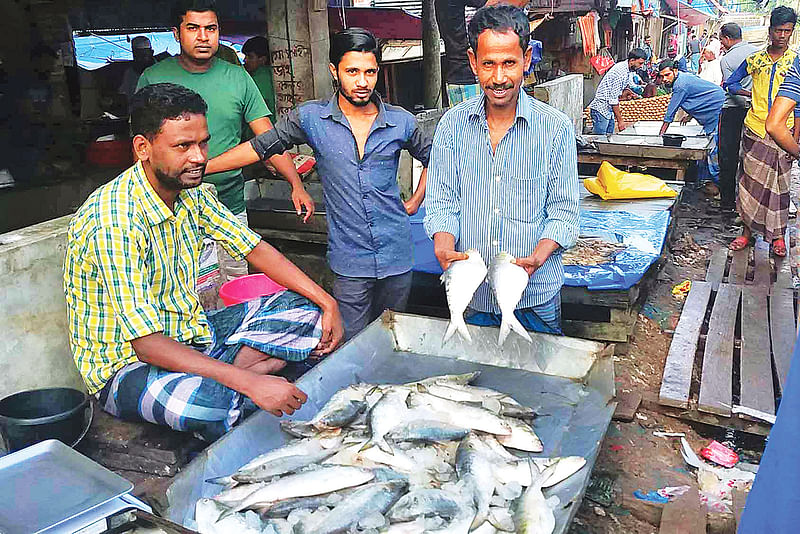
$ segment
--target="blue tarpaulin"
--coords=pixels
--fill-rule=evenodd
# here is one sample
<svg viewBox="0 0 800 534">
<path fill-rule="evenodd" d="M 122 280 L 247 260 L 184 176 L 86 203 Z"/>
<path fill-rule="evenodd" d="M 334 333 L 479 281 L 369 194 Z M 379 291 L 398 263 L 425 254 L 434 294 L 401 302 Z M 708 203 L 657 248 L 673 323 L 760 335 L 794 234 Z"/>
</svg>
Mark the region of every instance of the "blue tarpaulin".
<svg viewBox="0 0 800 534">
<path fill-rule="evenodd" d="M 800 530 L 800 452 L 800 370 L 798 363 L 800 351 L 800 341 L 796 341 L 791 365 L 776 418 L 752 488 L 748 495 L 737 534 L 793 534 Z"/>
<path fill-rule="evenodd" d="M 94 34 L 83 36 L 73 36 L 78 66 L 86 70 L 95 70 L 114 62 L 133 60 L 130 41 L 139 35 L 147 37 L 150 41 L 155 55 L 165 51 L 172 55 L 177 55 L 180 51 L 180 47 L 171 31 L 162 31 L 160 32 L 139 33 L 116 35 L 102 35 Z M 231 47 L 241 56 L 241 40 L 231 36 L 230 38 L 220 39 L 221 43 Z"/>
<path fill-rule="evenodd" d="M 600 237 L 607 241 L 627 244 L 627 248 L 616 255 L 611 263 L 594 266 L 565 266 L 565 285 L 583 287 L 592 290 L 625 290 L 636 284 L 661 254 L 670 221 L 670 211 L 635 213 L 623 211 L 592 211 L 582 210 L 581 215 L 581 236 Z M 411 218 L 412 236 L 414 243 L 414 271 L 441 275 L 442 270 L 434 255 L 433 244 L 424 231 L 423 222 L 425 211 L 423 205 L 417 214 Z"/>
</svg>

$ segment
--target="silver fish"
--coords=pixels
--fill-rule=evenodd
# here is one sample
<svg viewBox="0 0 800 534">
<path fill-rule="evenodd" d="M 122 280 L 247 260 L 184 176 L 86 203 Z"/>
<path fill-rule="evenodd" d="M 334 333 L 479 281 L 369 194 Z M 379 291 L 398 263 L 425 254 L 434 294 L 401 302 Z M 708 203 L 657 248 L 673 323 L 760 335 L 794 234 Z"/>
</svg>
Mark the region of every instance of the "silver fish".
<svg viewBox="0 0 800 534">
<path fill-rule="evenodd" d="M 516 418 L 506 417 L 502 419 L 511 429 L 510 435 L 501 436 L 497 436 L 497 441 L 503 445 L 514 449 L 529 452 L 539 452 L 543 451 L 543 444 L 530 425 Z"/>
<path fill-rule="evenodd" d="M 413 387 L 424 386 L 430 384 L 438 383 L 468 385 L 480 376 L 480 370 L 467 373 L 450 375 L 440 375 L 426 378 L 421 380 L 408 383 L 403 385 Z"/>
<path fill-rule="evenodd" d="M 366 396 L 376 387 L 369 384 L 355 384 L 336 392 L 312 419 L 308 421 L 284 421 L 281 425 L 282 429 L 293 435 L 312 435 L 316 432 L 337 429 L 346 426 L 358 417 L 367 407 Z"/>
<path fill-rule="evenodd" d="M 442 383 L 433 383 L 435 384 L 419 386 L 421 390 L 432 395 L 459 402 L 474 403 L 502 415 L 520 418 L 535 418 L 535 411 L 531 408 L 523 406 L 512 397 L 504 393 L 488 388 L 465 385 Z M 491 401 L 497 403 L 497 410 L 492 410 L 486 404 Z"/>
<path fill-rule="evenodd" d="M 315 437 L 290 442 L 282 447 L 267 452 L 253 459 L 238 469 L 236 473 L 227 476 L 208 479 L 206 482 L 227 485 L 234 485 L 238 482 L 232 476 L 251 472 L 261 466 L 282 458 L 293 456 L 312 456 L 322 452 L 330 448 L 336 448 L 343 442 L 340 437 L 325 438 Z"/>
<path fill-rule="evenodd" d="M 391 430 L 386 436 L 389 440 L 397 442 L 417 441 L 431 443 L 446 441 L 460 441 L 469 433 L 470 429 L 454 425 L 438 420 L 414 420 L 401 425 Z"/>
<path fill-rule="evenodd" d="M 489 452 L 485 444 L 474 434 L 469 434 L 459 445 L 456 455 L 456 471 L 460 480 L 465 484 L 464 489 L 470 496 L 471 504 L 475 508 L 476 514 L 471 524 L 471 530 L 476 528 L 483 524 L 488 518 L 490 500 L 496 488 L 496 482 L 493 472 L 494 466 L 489 456 Z"/>
<path fill-rule="evenodd" d="M 218 502 L 211 499 L 202 498 L 196 503 L 195 514 L 199 534 L 261 534 L 266 524 L 253 511 L 245 514 L 233 514 L 220 519 L 221 515 L 228 510 Z"/>
<path fill-rule="evenodd" d="M 322 462 L 325 464 L 358 466 L 368 468 L 375 470 L 383 465 L 389 466 L 394 470 L 404 473 L 410 473 L 414 471 L 416 466 L 412 459 L 400 451 L 394 451 L 391 453 L 386 453 L 378 447 L 372 447 L 368 445 L 369 441 L 365 440 L 348 446 L 333 456 Z"/>
<path fill-rule="evenodd" d="M 411 521 L 420 516 L 436 515 L 451 520 L 463 511 L 458 497 L 440 489 L 425 488 L 412 491 L 401 497 L 396 504 L 392 507 L 387 516 L 391 522 L 398 522 Z"/>
<path fill-rule="evenodd" d="M 553 473 L 542 483 L 542 488 L 549 488 L 567 479 L 584 467 L 587 459 L 579 456 L 567 456 L 569 457 L 537 458 L 520 459 L 516 462 L 510 462 L 498 466 L 495 472 L 499 481 L 505 484 L 509 482 L 514 481 L 525 487 L 530 486 L 533 476 L 554 465 Z"/>
<path fill-rule="evenodd" d="M 488 270 L 486 265 L 478 250 L 470 249 L 466 251 L 468 259 L 453 262 L 442 275 L 441 279 L 445 286 L 449 310 L 451 315 L 449 324 L 443 339 L 443 344 L 447 342 L 457 330 L 466 341 L 471 343 L 472 339 L 467 328 L 463 315 L 472 299 L 475 292 L 483 282 L 487 274 Z"/>
<path fill-rule="evenodd" d="M 303 521 L 295 526 L 295 534 L 336 534 L 346 532 L 363 518 L 375 513 L 383 514 L 396 502 L 407 489 L 409 483 L 399 480 L 369 484 L 358 489 L 350 495 L 321 520 L 311 521 L 313 520 Z"/>
<path fill-rule="evenodd" d="M 370 430 L 370 440 L 364 445 L 363 450 L 375 445 L 383 451 L 388 454 L 394 454 L 392 447 L 386 442 L 385 437 L 388 432 L 405 421 L 405 418 L 409 416 L 406 402 L 409 392 L 409 390 L 396 390 L 388 391 L 369 412 L 368 418 L 368 422 Z"/>
<path fill-rule="evenodd" d="M 531 337 L 513 314 L 529 282 L 529 277 L 525 269 L 514 263 L 515 257 L 505 252 L 500 252 L 493 260 L 489 269 L 489 277 L 501 315 L 501 323 L 498 343 L 501 347 L 512 329 L 529 342 L 532 342 Z"/>
<path fill-rule="evenodd" d="M 259 509 L 259 512 L 262 518 L 286 518 L 294 509 L 315 509 L 324 506 L 329 506 L 335 501 L 339 501 L 357 491 L 358 488 L 349 488 L 342 490 L 322 495 L 287 499 Z"/>
<path fill-rule="evenodd" d="M 427 409 L 437 413 L 447 421 L 454 425 L 497 435 L 511 435 L 511 427 L 501 418 L 485 409 L 464 404 L 422 393 L 414 393 L 409 396 L 407 403 L 409 407 Z"/>
<path fill-rule="evenodd" d="M 349 466 L 332 466 L 286 476 L 274 482 L 264 485 L 233 506 L 230 513 L 237 512 L 242 510 L 265 507 L 279 501 L 291 498 L 319 495 L 329 493 L 343 489 L 361 485 L 370 481 L 374 478 L 374 473 L 367 469 Z"/>
<path fill-rule="evenodd" d="M 213 497 L 214 500 L 226 506 L 232 506 L 241 501 L 258 489 L 267 484 L 263 483 L 259 483 L 257 484 L 241 484 L 226 490 Z"/>
<path fill-rule="evenodd" d="M 552 534 L 555 528 L 555 516 L 552 503 L 542 494 L 542 483 L 550 477 L 556 466 L 551 466 L 535 477 L 530 485 L 517 502 L 514 517 L 517 534 Z"/>
<path fill-rule="evenodd" d="M 273 477 L 295 472 L 301 469 L 326 459 L 334 455 L 340 450 L 341 447 L 325 449 L 312 454 L 283 457 L 262 465 L 252 470 L 232 475 L 232 478 L 239 483 L 256 483 L 270 480 Z"/>
</svg>

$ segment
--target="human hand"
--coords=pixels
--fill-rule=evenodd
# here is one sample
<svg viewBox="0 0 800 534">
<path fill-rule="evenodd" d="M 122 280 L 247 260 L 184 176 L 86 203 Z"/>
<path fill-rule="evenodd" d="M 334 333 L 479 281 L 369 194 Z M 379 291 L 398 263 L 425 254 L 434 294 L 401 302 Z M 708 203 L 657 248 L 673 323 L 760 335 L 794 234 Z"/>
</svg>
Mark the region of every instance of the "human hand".
<svg viewBox="0 0 800 534">
<path fill-rule="evenodd" d="M 262 409 L 279 417 L 292 414 L 306 402 L 307 396 L 302 390 L 282 377 L 271 375 L 261 375 L 252 373 L 243 392 L 257 405 Z"/>
<path fill-rule="evenodd" d="M 417 199 L 412 196 L 410 199 L 404 202 L 404 207 L 406 211 L 409 216 L 413 215 L 417 213 L 422 202 L 421 198 Z"/>
<path fill-rule="evenodd" d="M 316 356 L 320 356 L 328 354 L 334 350 L 342 340 L 344 333 L 343 325 L 341 315 L 337 304 L 334 299 L 331 305 L 323 310 L 322 321 L 322 335 L 319 343 L 312 354 Z"/>
<path fill-rule="evenodd" d="M 618 131 L 621 132 L 623 131 L 630 126 L 630 124 L 623 120 L 620 120 L 618 126 Z"/>
<path fill-rule="evenodd" d="M 680 124 L 683 125 L 685 125 L 692 120 L 692 117 L 688 115 L 686 115 L 680 120 Z"/>
<path fill-rule="evenodd" d="M 443 270 L 447 270 L 454 261 L 459 261 L 468 259 L 468 255 L 464 253 L 453 250 L 441 249 L 435 247 L 435 255 L 441 266 Z"/>
<path fill-rule="evenodd" d="M 544 263 L 537 256 L 534 252 L 531 256 L 516 258 L 514 263 L 519 266 L 524 268 L 529 277 Z"/>
<path fill-rule="evenodd" d="M 302 185 L 293 188 L 291 196 L 292 201 L 298 216 L 302 216 L 303 208 L 305 208 L 306 213 L 303 218 L 303 222 L 306 223 L 310 217 L 315 213 L 315 204 L 312 198 Z"/>
</svg>

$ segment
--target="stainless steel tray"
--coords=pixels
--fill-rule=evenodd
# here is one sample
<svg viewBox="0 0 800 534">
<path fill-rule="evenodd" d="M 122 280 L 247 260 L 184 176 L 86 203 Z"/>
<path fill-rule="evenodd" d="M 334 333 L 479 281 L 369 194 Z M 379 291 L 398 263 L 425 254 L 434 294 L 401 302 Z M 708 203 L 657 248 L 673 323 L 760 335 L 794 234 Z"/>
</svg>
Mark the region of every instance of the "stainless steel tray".
<svg viewBox="0 0 800 534">
<path fill-rule="evenodd" d="M 686 160 L 702 160 L 706 158 L 708 151 L 712 149 L 713 140 L 707 137 L 688 137 L 683 143 L 681 147 L 674 147 L 664 146 L 661 136 L 647 136 L 611 134 L 613 135 L 584 135 L 583 139 L 594 144 L 600 154 L 608 155 L 643 158 Z"/>
<path fill-rule="evenodd" d="M 631 135 L 658 136 L 663 122 L 661 121 L 638 121 L 633 124 L 621 132 L 618 132 L 619 135 Z M 666 133 L 671 134 L 680 134 L 689 137 L 705 137 L 706 135 L 702 126 L 693 121 L 685 125 L 675 122 L 671 123 Z"/>
<path fill-rule="evenodd" d="M 495 388 L 508 393 L 524 404 L 537 408 L 536 429 L 546 448 L 538 457 L 578 455 L 587 458 L 587 465 L 574 476 L 547 491 L 546 496 L 557 495 L 562 505 L 555 510 L 557 524 L 554 534 L 564 534 L 579 506 L 615 407 L 612 349 L 602 344 L 580 339 L 531 333 L 532 343 L 512 335 L 501 349 L 497 344 L 497 328 L 468 326 L 474 343 L 468 344 L 456 338 L 443 347 L 442 340 L 448 321 L 415 315 L 388 312 L 298 380 L 296 384 L 308 394 L 309 401 L 289 419 L 310 419 L 338 389 L 357 382 L 400 383 L 439 374 L 482 370 L 477 384 Z M 199 498 L 216 495 L 221 487 L 204 482 L 207 478 L 229 474 L 255 456 L 284 444 L 289 437 L 280 430 L 278 418 L 260 411 L 207 448 L 175 476 L 167 493 L 169 507 L 164 517 L 193 529 L 195 504 Z"/>
<path fill-rule="evenodd" d="M 132 490 L 133 484 L 84 456 L 57 440 L 48 440 L 0 458 L 0 532 L 4 534 L 26 534 L 43 532 L 72 518 L 104 504 Z"/>
</svg>

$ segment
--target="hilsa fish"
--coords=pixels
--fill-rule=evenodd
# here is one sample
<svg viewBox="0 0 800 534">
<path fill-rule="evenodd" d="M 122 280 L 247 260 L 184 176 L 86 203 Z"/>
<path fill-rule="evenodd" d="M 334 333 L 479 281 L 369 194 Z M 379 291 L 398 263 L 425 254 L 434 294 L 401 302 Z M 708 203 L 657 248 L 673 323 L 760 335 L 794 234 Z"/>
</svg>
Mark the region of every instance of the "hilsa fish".
<svg viewBox="0 0 800 534">
<path fill-rule="evenodd" d="M 478 250 L 470 249 L 464 253 L 469 257 L 464 260 L 454 261 L 442 275 L 441 280 L 445 285 L 449 310 L 451 315 L 449 324 L 443 339 L 443 344 L 447 342 L 457 330 L 466 341 L 472 342 L 463 316 L 475 292 L 484 280 L 488 271 L 487 267 Z"/>
<path fill-rule="evenodd" d="M 505 252 L 500 252 L 493 260 L 489 269 L 489 279 L 499 308 L 501 312 L 501 323 L 498 344 L 502 346 L 511 330 L 517 333 L 529 342 L 533 342 L 528 333 L 514 315 L 515 310 L 529 281 L 529 277 L 525 269 L 515 263 L 515 257 Z"/>
</svg>

